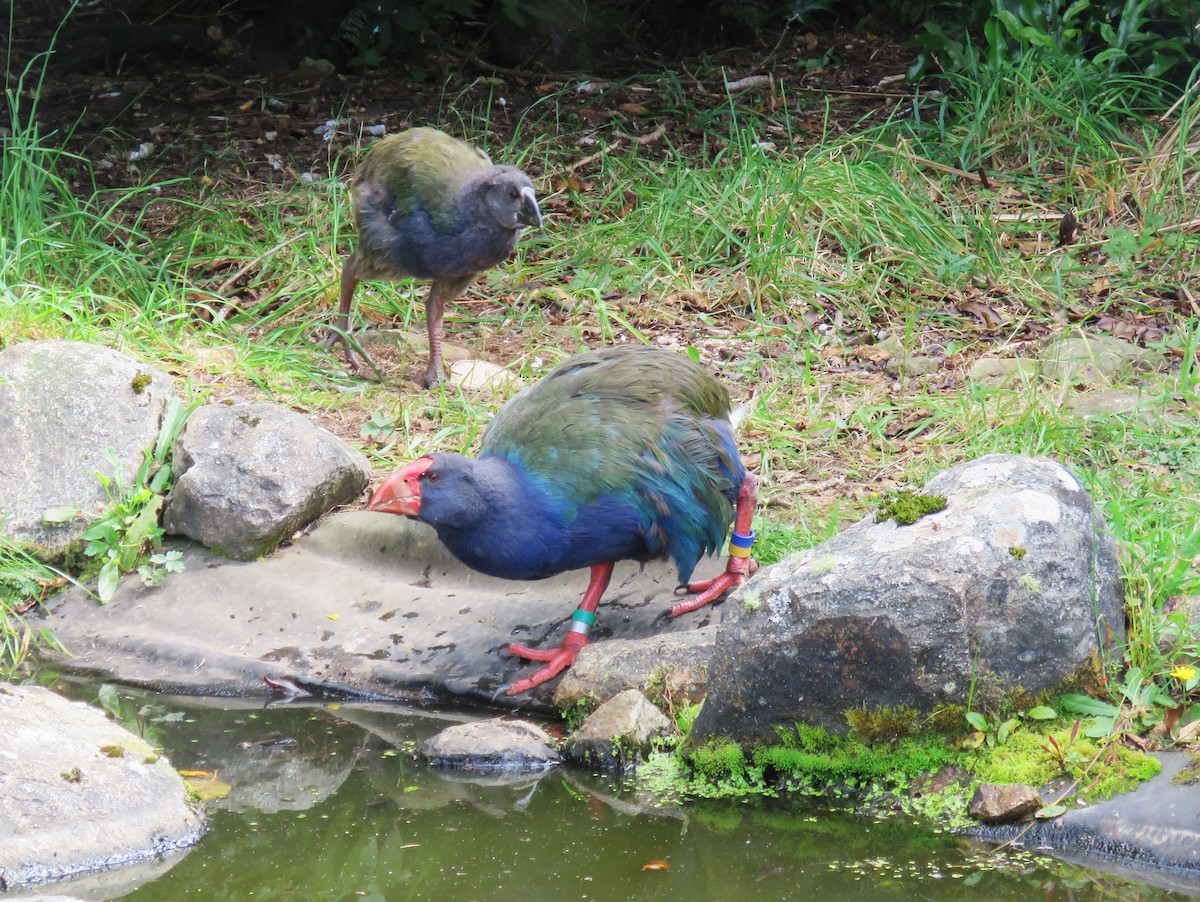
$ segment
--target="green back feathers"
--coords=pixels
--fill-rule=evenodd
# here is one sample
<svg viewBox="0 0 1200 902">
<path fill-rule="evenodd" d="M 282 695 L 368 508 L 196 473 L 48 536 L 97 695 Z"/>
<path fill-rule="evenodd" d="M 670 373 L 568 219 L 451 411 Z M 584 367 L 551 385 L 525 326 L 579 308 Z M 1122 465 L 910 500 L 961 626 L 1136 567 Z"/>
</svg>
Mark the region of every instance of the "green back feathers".
<svg viewBox="0 0 1200 902">
<path fill-rule="evenodd" d="M 658 504 L 654 496 L 670 482 L 687 482 L 685 489 L 711 514 L 725 516 L 731 508 L 725 494 L 729 484 L 720 474 L 734 465 L 718 459 L 731 444 L 715 426 L 729 417 L 730 399 L 724 387 L 701 366 L 682 354 L 641 347 L 616 347 L 587 352 L 565 361 L 534 385 L 514 397 L 496 416 L 484 439 L 481 455 L 504 456 L 519 462 L 531 476 L 575 506 L 588 504 L 602 496 L 623 497 L 638 506 Z"/>
<path fill-rule="evenodd" d="M 445 229 L 453 215 L 455 199 L 463 186 L 473 178 L 492 167 L 491 159 L 483 151 L 433 128 L 417 127 L 382 139 L 369 149 L 358 171 L 357 180 L 387 187 L 394 197 L 393 210 L 401 216 L 419 207 L 429 210 L 436 226 Z"/>
</svg>

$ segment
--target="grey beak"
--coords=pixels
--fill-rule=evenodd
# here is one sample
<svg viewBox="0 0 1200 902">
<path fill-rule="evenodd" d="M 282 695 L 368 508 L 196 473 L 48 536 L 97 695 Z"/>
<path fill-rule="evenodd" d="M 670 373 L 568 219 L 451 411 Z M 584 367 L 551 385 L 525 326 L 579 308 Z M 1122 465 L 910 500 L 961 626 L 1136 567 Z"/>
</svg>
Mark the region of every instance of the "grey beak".
<svg viewBox="0 0 1200 902">
<path fill-rule="evenodd" d="M 521 192 L 521 204 L 517 218 L 518 222 L 524 225 L 540 228 L 542 224 L 542 218 L 534 190 L 530 187 L 522 187 Z"/>
</svg>

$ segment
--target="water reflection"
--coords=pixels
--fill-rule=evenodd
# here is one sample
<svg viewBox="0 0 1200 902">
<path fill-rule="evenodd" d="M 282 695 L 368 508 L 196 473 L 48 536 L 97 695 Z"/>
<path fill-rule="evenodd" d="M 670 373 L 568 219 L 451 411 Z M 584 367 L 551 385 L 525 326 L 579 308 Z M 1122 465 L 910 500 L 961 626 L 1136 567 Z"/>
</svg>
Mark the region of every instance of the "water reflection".
<svg viewBox="0 0 1200 902">
<path fill-rule="evenodd" d="M 139 902 L 182 900 L 510 900 L 524 902 L 544 898 L 602 900 L 768 900 L 995 899 L 1148 900 L 1186 897 L 1025 853 L 1004 854 L 897 819 L 876 820 L 812 802 L 756 800 L 661 805 L 655 796 L 570 768 L 518 779 L 435 771 L 412 757 L 415 744 L 469 714 L 432 712 L 377 705 L 251 707 L 245 704 L 159 697 L 142 700 L 168 716 L 144 719 L 177 768 L 212 771 L 231 787 L 228 796 L 211 804 L 211 835 L 167 873 L 124 897 Z"/>
</svg>

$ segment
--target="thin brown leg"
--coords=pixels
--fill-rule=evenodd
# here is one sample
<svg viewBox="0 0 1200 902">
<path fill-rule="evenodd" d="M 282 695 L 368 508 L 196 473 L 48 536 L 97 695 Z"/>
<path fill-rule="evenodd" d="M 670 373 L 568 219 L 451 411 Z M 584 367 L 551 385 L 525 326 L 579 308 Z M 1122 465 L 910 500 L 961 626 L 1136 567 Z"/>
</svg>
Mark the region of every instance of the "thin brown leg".
<svg viewBox="0 0 1200 902">
<path fill-rule="evenodd" d="M 360 280 L 355 276 L 352 260 L 347 260 L 342 269 L 340 283 L 339 306 L 326 339 L 327 346 L 341 345 L 344 349 L 348 369 L 356 376 L 364 375 L 357 356 L 362 357 L 370 368 L 382 379 L 382 375 L 374 363 L 362 348 L 350 338 L 349 316 L 353 295 Z"/>
<path fill-rule="evenodd" d="M 430 388 L 439 383 L 442 376 L 442 345 L 445 302 L 457 298 L 473 279 L 474 275 L 456 280 L 436 280 L 432 284 L 426 300 L 426 318 L 429 353 L 427 370 L 416 379 L 417 383 L 426 388 Z"/>
</svg>

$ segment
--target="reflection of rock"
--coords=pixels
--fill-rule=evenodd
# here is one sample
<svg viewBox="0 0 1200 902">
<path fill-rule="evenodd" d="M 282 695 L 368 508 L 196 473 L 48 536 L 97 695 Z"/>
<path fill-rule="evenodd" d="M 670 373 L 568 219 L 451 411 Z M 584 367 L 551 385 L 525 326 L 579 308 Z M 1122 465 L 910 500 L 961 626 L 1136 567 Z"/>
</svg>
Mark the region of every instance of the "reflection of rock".
<svg viewBox="0 0 1200 902">
<path fill-rule="evenodd" d="M 219 768 L 220 779 L 231 784 L 232 790 L 226 798 L 213 802 L 212 806 L 232 810 L 253 810 L 268 813 L 284 810 L 307 810 L 333 795 L 354 768 L 355 754 L 326 754 L 327 750 L 294 743 L 269 742 L 247 742 L 230 751 Z"/>
<path fill-rule="evenodd" d="M 401 810 L 429 810 L 457 804 L 465 804 L 493 817 L 501 817 L 514 810 L 525 810 L 542 781 L 556 779 L 557 771 L 543 771 L 535 774 L 470 772 L 439 769 L 403 756 L 386 757 L 376 756 L 363 756 L 358 767 L 367 773 L 374 787 Z"/>
<path fill-rule="evenodd" d="M 275 812 L 307 810 L 333 795 L 354 769 L 362 741 L 355 731 L 329 728 L 335 718 L 318 705 L 303 709 L 311 713 L 306 718 L 295 713 L 301 705 L 263 709 L 260 704 L 227 700 L 211 700 L 201 715 L 172 727 L 172 745 L 179 749 L 179 768 L 214 772 L 217 779 L 232 786 L 228 797 L 210 802 L 211 807 L 237 811 Z M 202 700 L 188 700 L 182 704 L 195 705 Z M 231 706 L 218 709 L 215 704 Z"/>
<path fill-rule="evenodd" d="M 601 804 L 624 815 L 687 820 L 686 809 L 677 801 L 668 801 L 660 791 L 641 788 L 636 780 L 614 782 L 612 777 L 589 773 L 579 770 L 562 770 L 561 777 L 575 792 L 588 798 L 595 804 Z"/>
</svg>

